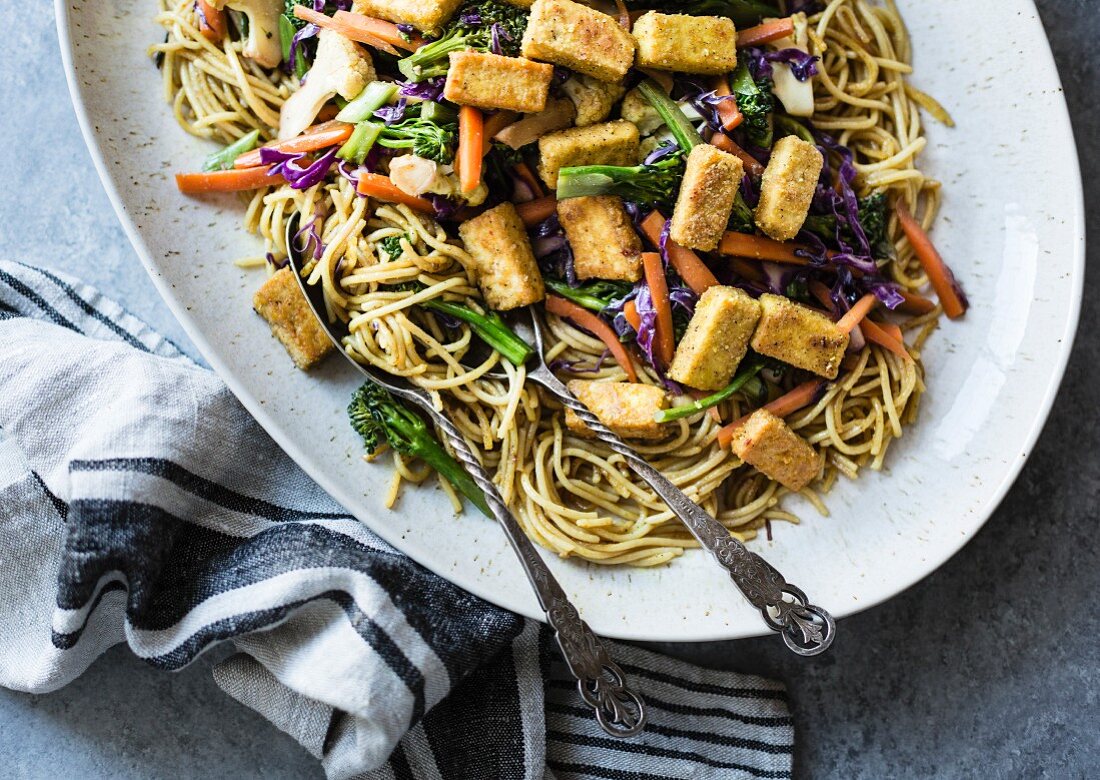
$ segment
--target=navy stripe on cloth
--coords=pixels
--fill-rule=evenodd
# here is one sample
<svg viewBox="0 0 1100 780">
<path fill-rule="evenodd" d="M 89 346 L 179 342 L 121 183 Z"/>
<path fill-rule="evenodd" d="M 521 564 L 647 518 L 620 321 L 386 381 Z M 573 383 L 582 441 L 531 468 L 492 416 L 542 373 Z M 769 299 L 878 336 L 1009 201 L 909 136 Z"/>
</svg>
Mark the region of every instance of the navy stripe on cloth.
<svg viewBox="0 0 1100 780">
<path fill-rule="evenodd" d="M 7 284 L 11 289 L 33 304 L 49 319 L 55 323 L 79 333 L 84 333 L 78 326 L 66 318 L 50 305 L 37 293 L 12 275 L 0 269 L 0 280 Z"/>
<path fill-rule="evenodd" d="M 758 688 L 732 688 L 710 684 L 696 682 L 676 677 L 654 670 L 624 663 L 619 665 L 626 672 L 702 693 L 709 693 L 729 697 L 753 699 L 772 699 L 786 702 L 789 699 L 785 690 Z"/>
<path fill-rule="evenodd" d="M 34 271 L 50 280 L 56 286 L 88 316 L 106 326 L 121 339 L 132 346 L 144 352 L 150 351 L 142 342 L 125 329 L 96 309 L 77 293 L 74 288 L 55 275 L 44 269 L 32 266 L 26 266 Z"/>
</svg>

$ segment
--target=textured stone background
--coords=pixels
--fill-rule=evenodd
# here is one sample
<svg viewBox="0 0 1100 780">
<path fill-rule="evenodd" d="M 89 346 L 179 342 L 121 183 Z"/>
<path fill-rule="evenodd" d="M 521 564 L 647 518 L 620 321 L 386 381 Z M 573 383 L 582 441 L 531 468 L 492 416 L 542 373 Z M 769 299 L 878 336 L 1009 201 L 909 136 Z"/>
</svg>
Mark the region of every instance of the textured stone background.
<svg viewBox="0 0 1100 780">
<path fill-rule="evenodd" d="M 1100 561 L 1094 514 L 1100 502 L 1099 415 L 1100 357 L 1098 279 L 1090 275 L 1077 345 L 1050 421 L 1020 479 L 986 529 L 941 570 L 891 602 L 843 622 L 840 637 L 828 656 L 812 661 L 794 659 L 774 640 L 658 647 L 665 652 L 712 666 L 779 676 L 791 685 L 798 731 L 797 767 L 799 777 L 1086 777 L 1100 768 L 1099 613 L 1094 594 L 1100 590 Z M 179 674 L 156 673 L 117 647 L 70 687 L 48 696 L 32 697 L 0 689 L 0 774 L 6 777 L 320 777 L 319 767 L 291 739 L 222 694 L 211 681 L 208 657 Z M 19 23 L 7 25 L 4 78 L 0 80 L 0 130 L 15 150 L 5 159 L 6 185 L 0 193 L 0 243 L 6 256 L 42 262 L 85 278 L 183 345 L 188 341 L 152 288 L 115 219 L 81 139 L 65 86 L 51 12 L 46 4 L 0 0 L 0 10 L 19 13 Z M 1100 76 L 1100 25 L 1095 0 L 1039 0 L 1039 6 L 1060 68 L 1076 130 L 1089 203 L 1100 202 L 1100 113 L 1095 98 Z M 1091 212 L 1088 227 L 1093 257 L 1100 251 L 1100 211 Z M 1028 63 L 1005 62 L 1005 78 L 1027 79 Z M 1027 186 L 1027 166 L 1042 164 L 1043 149 L 1021 162 L 1020 186 Z"/>
</svg>

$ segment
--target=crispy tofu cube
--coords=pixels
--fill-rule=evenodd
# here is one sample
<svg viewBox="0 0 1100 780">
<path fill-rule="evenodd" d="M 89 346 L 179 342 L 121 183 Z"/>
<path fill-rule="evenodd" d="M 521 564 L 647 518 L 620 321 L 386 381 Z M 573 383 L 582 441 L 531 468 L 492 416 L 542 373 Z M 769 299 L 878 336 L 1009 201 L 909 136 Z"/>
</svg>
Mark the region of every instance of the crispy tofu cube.
<svg viewBox="0 0 1100 780">
<path fill-rule="evenodd" d="M 600 81 L 584 75 L 575 75 L 562 83 L 562 89 L 576 107 L 575 124 L 580 127 L 603 121 L 607 118 L 616 102 L 622 97 L 625 90 L 621 84 Z"/>
<path fill-rule="evenodd" d="M 774 145 L 770 159 L 762 178 L 759 203 L 755 212 L 755 222 L 762 231 L 775 240 L 784 241 L 793 239 L 802 227 L 809 210 L 822 169 L 824 161 L 822 155 L 813 144 L 793 136 L 787 136 L 778 140 Z"/>
<path fill-rule="evenodd" d="M 635 21 L 632 31 L 636 44 L 636 66 L 695 74 L 721 75 L 733 71 L 736 66 L 736 32 L 734 24 L 729 18 L 712 16 L 694 16 L 679 14 L 665 14 L 652 11 L 644 14 Z"/>
<path fill-rule="evenodd" d="M 694 146 L 688 156 L 684 176 L 672 217 L 669 236 L 676 242 L 684 246 L 705 251 L 716 249 L 726 227 L 744 174 L 744 165 L 741 159 L 708 144 Z"/>
<path fill-rule="evenodd" d="M 291 267 L 284 267 L 271 276 L 256 292 L 253 299 L 254 310 L 268 322 L 274 335 L 284 346 L 299 369 L 309 370 L 334 350 L 334 346 L 316 317 L 293 275 Z"/>
<path fill-rule="evenodd" d="M 849 343 L 849 336 L 824 314 L 792 301 L 785 297 L 772 294 L 765 294 L 760 297 L 761 317 L 750 343 L 752 350 L 832 380 L 838 375 L 840 364 Z"/>
<path fill-rule="evenodd" d="M 438 32 L 446 21 L 454 14 L 463 0 L 353 0 L 352 12 L 393 22 L 410 24 L 424 32 Z"/>
<path fill-rule="evenodd" d="M 761 307 L 757 301 L 740 289 L 724 286 L 715 286 L 706 290 L 699 299 L 687 330 L 677 348 L 668 372 L 673 380 L 701 390 L 720 390 L 729 384 L 739 364 L 747 352 L 749 341 L 760 317 Z"/>
<path fill-rule="evenodd" d="M 766 409 L 762 408 L 754 412 L 738 429 L 731 443 L 734 453 L 745 462 L 792 491 L 799 491 L 811 482 L 820 472 L 820 463 L 817 453 L 809 443 L 795 432 L 781 419 Z"/>
<path fill-rule="evenodd" d="M 619 25 L 615 18 L 571 0 L 535 0 L 532 5 L 528 24 L 523 38 L 521 51 L 524 57 L 560 65 L 602 81 L 620 82 L 634 62 L 634 38 Z"/>
<path fill-rule="evenodd" d="M 641 279 L 641 242 L 619 196 L 586 196 L 560 200 L 557 205 L 557 213 L 573 253 L 575 268 L 579 279 L 599 278 L 633 282 Z"/>
<path fill-rule="evenodd" d="M 667 399 L 664 391 L 659 387 L 635 383 L 580 380 L 573 380 L 568 383 L 569 390 L 603 423 L 622 438 L 654 440 L 664 438 L 667 434 L 666 427 L 654 419 L 656 412 L 667 407 Z M 567 409 L 565 419 L 566 427 L 581 437 L 590 438 L 595 436 L 574 412 Z"/>
<path fill-rule="evenodd" d="M 523 223 L 512 203 L 505 202 L 459 225 L 460 237 L 474 261 L 478 277 L 478 283 L 486 302 L 491 309 L 503 311 L 525 306 L 543 300 L 545 293 L 544 284 Z"/>
<path fill-rule="evenodd" d="M 627 92 L 620 105 L 620 117 L 635 124 L 641 134 L 648 136 L 664 125 L 664 121 L 657 111 L 642 94 L 636 87 Z"/>
<path fill-rule="evenodd" d="M 540 156 L 539 173 L 544 182 L 552 189 L 556 189 L 558 173 L 561 168 L 595 164 L 626 166 L 635 164 L 639 146 L 639 136 L 637 128 L 628 121 L 619 120 L 585 127 L 575 127 L 547 134 L 538 139 Z"/>
<path fill-rule="evenodd" d="M 533 62 L 526 59 L 472 51 L 460 51 L 449 54 L 450 63 L 443 94 L 446 99 L 461 105 L 469 105 L 484 109 L 501 109 L 527 113 L 538 112 L 545 108 L 553 69 L 551 65 Z"/>
</svg>

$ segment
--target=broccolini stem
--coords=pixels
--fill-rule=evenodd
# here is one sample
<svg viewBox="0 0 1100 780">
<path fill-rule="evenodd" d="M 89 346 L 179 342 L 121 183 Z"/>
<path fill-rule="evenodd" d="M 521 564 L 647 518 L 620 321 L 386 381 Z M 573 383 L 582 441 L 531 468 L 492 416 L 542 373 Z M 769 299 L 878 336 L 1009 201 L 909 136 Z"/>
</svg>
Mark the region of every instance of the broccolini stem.
<svg viewBox="0 0 1100 780">
<path fill-rule="evenodd" d="M 747 362 L 736 375 L 727 387 L 713 394 L 686 405 L 658 411 L 655 415 L 655 421 L 662 423 L 677 420 L 707 409 L 714 406 L 727 399 L 737 392 L 764 367 L 764 361 L 758 357 L 754 357 Z"/>
<path fill-rule="evenodd" d="M 702 138 L 675 102 L 650 78 L 645 78 L 639 83 L 638 88 L 641 93 L 662 118 L 684 152 L 688 153 L 693 147 L 704 143 Z"/>
<path fill-rule="evenodd" d="M 582 288 L 574 288 L 563 282 L 544 278 L 544 284 L 556 294 L 594 312 L 601 312 L 608 306 L 608 302 L 597 297 L 589 294 Z"/>
<path fill-rule="evenodd" d="M 346 143 L 341 146 L 337 153 L 338 158 L 354 162 L 359 165 L 363 164 L 370 150 L 378 140 L 380 134 L 383 128 L 380 124 L 368 121 L 364 121 L 357 124 L 352 134 Z"/>
<path fill-rule="evenodd" d="M 220 150 L 209 155 L 204 162 L 202 168 L 203 172 L 227 170 L 233 168 L 233 164 L 237 157 L 244 153 L 252 150 L 256 147 L 260 134 L 260 130 L 253 130 L 236 141 Z"/>
<path fill-rule="evenodd" d="M 468 323 L 479 337 L 517 367 L 524 365 L 534 352 L 533 348 L 513 332 L 494 311 L 483 315 L 463 305 L 435 299 L 423 302 L 421 305 L 448 315 Z"/>
<path fill-rule="evenodd" d="M 444 448 L 432 435 L 420 436 L 410 441 L 408 454 L 421 459 L 430 466 L 488 517 L 492 517 L 483 492 L 460 464 Z"/>
</svg>

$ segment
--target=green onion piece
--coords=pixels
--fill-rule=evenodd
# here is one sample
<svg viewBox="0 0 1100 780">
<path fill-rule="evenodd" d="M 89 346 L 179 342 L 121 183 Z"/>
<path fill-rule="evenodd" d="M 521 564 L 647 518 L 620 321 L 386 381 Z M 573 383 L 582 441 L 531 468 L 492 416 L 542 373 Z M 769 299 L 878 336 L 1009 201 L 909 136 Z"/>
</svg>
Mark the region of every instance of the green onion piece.
<svg viewBox="0 0 1100 780">
<path fill-rule="evenodd" d="M 365 87 L 363 91 L 337 114 L 336 119 L 343 122 L 356 123 L 369 119 L 377 109 L 388 103 L 397 94 L 398 88 L 397 84 L 382 82 L 372 82 Z"/>
<path fill-rule="evenodd" d="M 764 367 L 764 361 L 755 355 L 739 371 L 727 387 L 711 395 L 695 401 L 691 404 L 658 411 L 655 415 L 656 422 L 664 423 L 687 417 L 716 405 L 732 396 L 738 391 Z"/>
<path fill-rule="evenodd" d="M 382 130 L 382 125 L 372 122 L 364 121 L 357 124 L 350 137 L 340 148 L 337 152 L 337 157 L 346 160 L 362 165 L 367 155 L 377 140 Z"/>
<path fill-rule="evenodd" d="M 485 314 L 480 314 L 465 306 L 436 299 L 421 303 L 424 307 L 438 311 L 468 323 L 477 335 L 487 344 L 492 347 L 514 365 L 523 366 L 534 352 L 534 349 L 513 332 L 503 321 L 497 313 L 490 311 Z"/>
<path fill-rule="evenodd" d="M 652 79 L 646 78 L 639 83 L 638 88 L 641 93 L 659 114 L 685 153 L 689 152 L 693 147 L 704 143 L 702 138 L 678 106 Z"/>
<path fill-rule="evenodd" d="M 293 38 L 297 31 L 297 29 L 291 20 L 284 14 L 279 17 L 278 27 L 282 52 L 282 57 L 284 62 L 289 62 L 291 49 Z M 298 79 L 301 79 L 309 69 L 309 64 L 299 50 L 299 55 L 295 61 L 295 74 Z"/>
<path fill-rule="evenodd" d="M 205 160 L 202 167 L 203 172 L 228 170 L 232 168 L 237 157 L 255 148 L 260 136 L 260 130 L 253 130 L 233 143 L 210 155 Z"/>
</svg>

